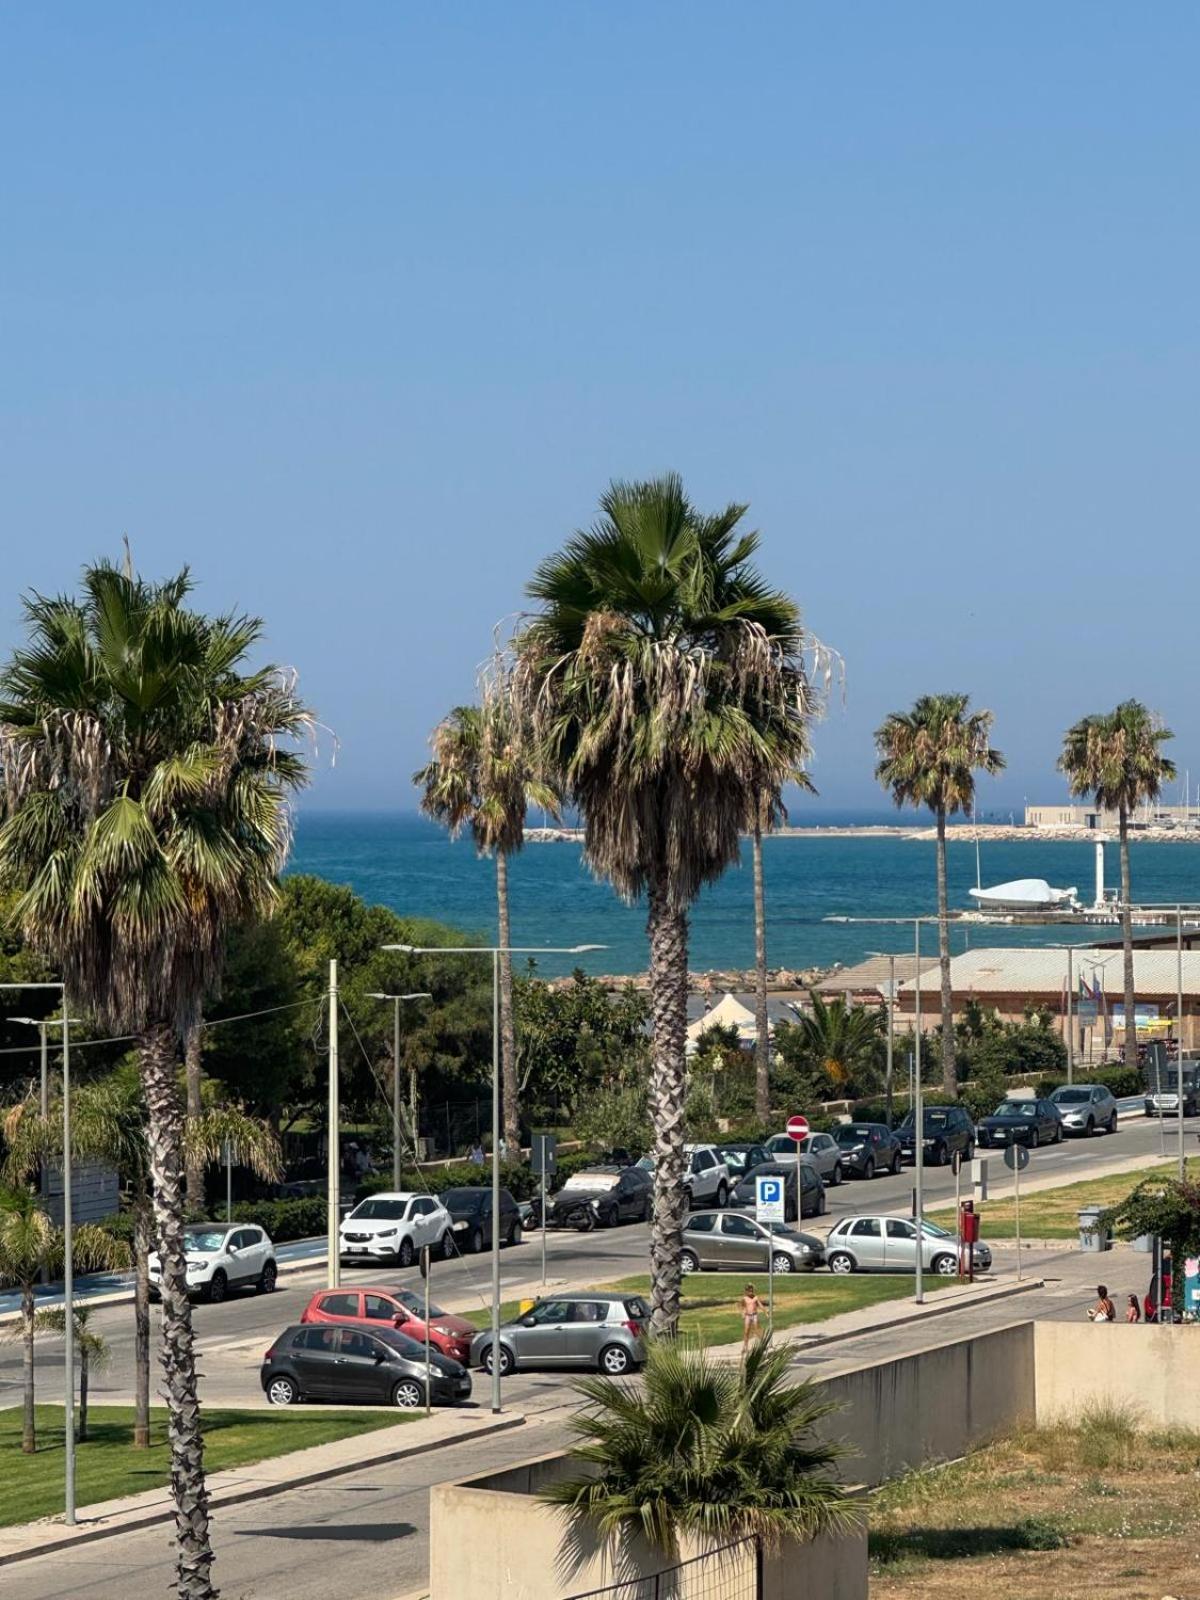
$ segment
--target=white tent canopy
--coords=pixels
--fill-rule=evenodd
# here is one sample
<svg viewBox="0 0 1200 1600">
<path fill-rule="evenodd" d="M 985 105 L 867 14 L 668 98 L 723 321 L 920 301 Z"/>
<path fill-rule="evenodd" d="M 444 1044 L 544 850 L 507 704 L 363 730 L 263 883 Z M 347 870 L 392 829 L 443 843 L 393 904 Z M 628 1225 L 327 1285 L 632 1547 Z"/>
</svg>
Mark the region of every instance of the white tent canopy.
<svg viewBox="0 0 1200 1600">
<path fill-rule="evenodd" d="M 753 1044 L 757 1031 L 754 1013 L 737 999 L 733 994 L 728 992 L 701 1017 L 690 1024 L 687 1030 L 687 1050 L 690 1055 L 698 1049 L 703 1035 L 710 1029 L 716 1026 L 736 1028 L 740 1043 Z"/>
</svg>

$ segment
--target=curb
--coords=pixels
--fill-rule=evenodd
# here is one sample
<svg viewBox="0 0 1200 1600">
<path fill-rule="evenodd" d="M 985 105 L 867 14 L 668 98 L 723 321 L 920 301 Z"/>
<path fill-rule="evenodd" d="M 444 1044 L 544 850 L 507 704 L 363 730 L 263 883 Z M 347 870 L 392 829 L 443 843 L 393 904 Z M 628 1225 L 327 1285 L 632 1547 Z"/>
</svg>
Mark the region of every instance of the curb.
<svg viewBox="0 0 1200 1600">
<path fill-rule="evenodd" d="M 215 1491 L 210 1498 L 210 1507 L 219 1508 L 262 1499 L 402 1458 L 407 1459 L 477 1439 L 482 1439 L 523 1426 L 526 1421 L 524 1414 L 516 1413 L 463 1435 L 449 1436 L 413 1446 L 398 1444 L 344 1464 L 310 1469 L 283 1480 Z M 91 1526 L 81 1523 L 75 1529 L 58 1531 L 54 1524 L 25 1524 L 46 1528 L 49 1536 L 27 1549 L 0 1554 L 0 1567 L 153 1526 L 171 1519 L 175 1514 L 170 1500 L 127 1513 L 114 1512 L 110 1521 Z"/>
<path fill-rule="evenodd" d="M 947 1303 L 934 1300 L 914 1308 L 904 1315 L 880 1320 L 860 1327 L 827 1334 L 800 1335 L 791 1341 L 798 1353 L 806 1349 L 844 1341 L 953 1314 L 958 1311 L 987 1305 L 1033 1291 L 1044 1289 L 1046 1283 L 1041 1279 L 1031 1279 L 1023 1282 L 997 1286 L 989 1292 L 970 1299 Z"/>
</svg>

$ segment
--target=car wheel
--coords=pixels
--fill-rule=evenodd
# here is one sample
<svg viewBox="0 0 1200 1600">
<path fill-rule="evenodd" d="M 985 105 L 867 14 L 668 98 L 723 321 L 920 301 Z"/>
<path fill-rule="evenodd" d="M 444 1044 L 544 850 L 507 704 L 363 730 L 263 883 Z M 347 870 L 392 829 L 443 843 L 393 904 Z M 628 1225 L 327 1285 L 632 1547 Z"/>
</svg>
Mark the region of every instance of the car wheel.
<svg viewBox="0 0 1200 1600">
<path fill-rule="evenodd" d="M 828 1257 L 828 1264 L 830 1271 L 836 1275 L 845 1275 L 855 1272 L 856 1264 L 852 1256 L 842 1251 L 836 1251 Z"/>
<path fill-rule="evenodd" d="M 903 1166 L 902 1154 L 898 1150 L 894 1156 L 891 1165 L 891 1172 L 893 1176 L 897 1176 L 901 1174 Z"/>
<path fill-rule="evenodd" d="M 727 1185 L 722 1181 L 718 1186 L 716 1197 L 716 1208 L 723 1209 L 728 1205 L 729 1195 Z"/>
<path fill-rule="evenodd" d="M 868 1157 L 864 1165 L 863 1174 L 864 1178 L 868 1181 L 872 1180 L 875 1175 L 875 1163 L 873 1157 Z"/>
<path fill-rule="evenodd" d="M 840 1186 L 843 1180 L 843 1169 L 840 1161 L 835 1162 L 832 1174 L 832 1182 L 834 1186 Z"/>
<path fill-rule="evenodd" d="M 935 1257 L 931 1264 L 932 1270 L 937 1276 L 948 1277 L 958 1276 L 958 1264 L 956 1258 L 949 1254 L 942 1254 Z"/>
<path fill-rule="evenodd" d="M 215 1304 L 223 1302 L 227 1295 L 228 1285 L 225 1273 L 221 1269 L 213 1273 L 207 1288 L 205 1298 L 211 1303 Z"/>
<path fill-rule="evenodd" d="M 1053 1141 L 1056 1145 L 1061 1143 L 1063 1139 L 1063 1128 L 1061 1123 L 1059 1123 L 1055 1130 Z"/>
<path fill-rule="evenodd" d="M 277 1275 L 277 1267 L 275 1261 L 268 1261 L 265 1265 L 258 1281 L 257 1288 L 259 1293 L 271 1293 L 276 1289 Z"/>
<path fill-rule="evenodd" d="M 1107 1131 L 1110 1135 L 1115 1134 L 1118 1128 L 1118 1116 L 1115 1110 L 1110 1117 L 1108 1124 Z"/>
<path fill-rule="evenodd" d="M 453 1258 L 455 1251 L 453 1236 L 449 1229 L 443 1235 L 439 1247 L 442 1259 L 447 1261 Z"/>
<path fill-rule="evenodd" d="M 823 1189 L 818 1199 L 816 1215 L 821 1216 L 825 1215 L 827 1210 L 827 1198 Z"/>
<path fill-rule="evenodd" d="M 1094 1118 L 1089 1115 L 1085 1129 L 1085 1136 L 1089 1137 L 1093 1135 L 1095 1130 L 1095 1125 Z"/>
<path fill-rule="evenodd" d="M 520 1244 L 522 1240 L 522 1226 L 519 1220 L 514 1222 L 509 1232 L 507 1243 L 511 1246 L 515 1246 Z"/>
<path fill-rule="evenodd" d="M 1040 1130 L 1035 1126 L 1031 1131 L 1030 1144 L 1032 1149 L 1038 1149 L 1041 1143 L 1040 1134 Z"/>
<path fill-rule="evenodd" d="M 411 1379 L 403 1379 L 396 1383 L 392 1392 L 392 1404 L 402 1409 L 416 1409 L 424 1404 L 424 1389 L 418 1381 Z"/>
<path fill-rule="evenodd" d="M 405 1269 L 413 1264 L 415 1257 L 414 1247 L 411 1238 L 405 1237 L 400 1244 L 397 1255 L 398 1264 Z"/>
<path fill-rule="evenodd" d="M 945 1145 L 939 1144 L 935 1146 L 933 1157 L 933 1165 L 940 1167 L 947 1165 L 949 1157 L 948 1151 Z"/>
<path fill-rule="evenodd" d="M 298 1388 L 292 1379 L 280 1376 L 270 1380 L 266 1391 L 269 1404 L 280 1406 L 286 1406 L 298 1403 L 300 1398 Z"/>
<path fill-rule="evenodd" d="M 577 1224 L 578 1231 L 589 1233 L 595 1228 L 596 1217 L 590 1207 L 585 1207 L 579 1214 Z"/>
<path fill-rule="evenodd" d="M 470 1235 L 469 1246 L 471 1254 L 478 1254 L 482 1252 L 483 1246 L 483 1237 L 482 1232 L 479 1228 L 475 1228 Z"/>
<path fill-rule="evenodd" d="M 622 1346 L 613 1344 L 606 1346 L 599 1352 L 598 1363 L 599 1370 L 609 1376 L 623 1375 L 631 1369 L 634 1363 L 629 1351 Z"/>
<path fill-rule="evenodd" d="M 501 1345 L 497 1364 L 502 1377 L 507 1377 L 514 1371 L 515 1361 L 512 1352 L 507 1346 Z M 493 1348 L 489 1346 L 484 1353 L 481 1360 L 481 1365 L 486 1372 L 490 1374 L 493 1370 Z"/>
<path fill-rule="evenodd" d="M 973 1140 L 969 1140 L 965 1148 L 963 1155 L 963 1161 L 968 1162 L 973 1160 L 975 1153 L 975 1144 Z"/>
<path fill-rule="evenodd" d="M 699 1262 L 697 1256 L 690 1249 L 684 1249 L 680 1256 L 680 1269 L 683 1274 L 690 1274 L 699 1270 Z"/>
<path fill-rule="evenodd" d="M 790 1275 L 795 1269 L 793 1258 L 789 1254 L 778 1252 L 774 1254 L 772 1263 L 774 1274 Z"/>
<path fill-rule="evenodd" d="M 649 1223 L 651 1219 L 651 1214 L 652 1210 L 650 1198 L 648 1196 L 644 1202 L 640 1219 L 641 1223 Z"/>
</svg>

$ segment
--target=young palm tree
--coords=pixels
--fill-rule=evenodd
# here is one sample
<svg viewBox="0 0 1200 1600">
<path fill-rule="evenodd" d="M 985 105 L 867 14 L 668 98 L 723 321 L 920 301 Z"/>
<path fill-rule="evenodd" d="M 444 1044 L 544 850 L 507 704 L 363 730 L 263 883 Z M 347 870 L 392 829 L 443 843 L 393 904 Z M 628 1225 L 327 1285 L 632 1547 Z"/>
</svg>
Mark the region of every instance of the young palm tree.
<svg viewBox="0 0 1200 1600">
<path fill-rule="evenodd" d="M 661 1343 L 652 1346 L 641 1386 L 592 1377 L 575 1385 L 588 1407 L 575 1413 L 569 1425 L 581 1441 L 570 1452 L 586 1468 L 579 1476 L 546 1487 L 541 1498 L 561 1508 L 568 1523 L 561 1565 L 598 1538 L 607 1545 L 618 1573 L 629 1563 L 622 1557 L 643 1540 L 668 1559 L 679 1559 L 679 1535 L 702 1536 L 721 1546 L 752 1536 L 767 1548 L 857 1526 L 859 1511 L 830 1470 L 842 1452 L 815 1436 L 814 1426 L 836 1407 L 819 1399 L 812 1382 L 791 1383 L 792 1350 L 762 1342 L 739 1363 L 718 1362 L 707 1353 Z"/>
<path fill-rule="evenodd" d="M 797 1022 L 805 1047 L 815 1063 L 823 1069 L 836 1090 L 853 1082 L 858 1071 L 877 1062 L 879 1048 L 884 1032 L 884 1017 L 881 1011 L 858 1005 L 850 1005 L 840 996 L 828 1003 L 813 991 L 810 995 L 811 1012 L 800 1016 Z"/>
<path fill-rule="evenodd" d="M 35 1397 L 35 1291 L 43 1266 L 53 1275 L 63 1268 L 64 1234 L 41 1208 L 38 1197 L 27 1189 L 0 1187 L 0 1287 L 15 1287 L 20 1293 L 20 1336 L 23 1349 L 23 1415 L 22 1452 L 36 1452 Z M 86 1223 L 72 1229 L 72 1256 L 79 1271 L 105 1270 L 125 1265 L 129 1257 L 126 1248 L 101 1229 Z"/>
<path fill-rule="evenodd" d="M 683 1166 L 689 906 L 700 890 L 740 857 L 740 835 L 760 795 L 777 792 L 783 774 L 804 768 L 814 701 L 804 660 L 808 639 L 793 601 L 767 586 L 751 564 L 759 538 L 738 528 L 746 508 L 735 504 L 712 516 L 693 509 L 677 476 L 640 483 L 614 483 L 601 500 L 601 518 L 541 565 L 528 588 L 542 609 L 525 620 L 516 640 L 515 692 L 539 746 L 540 757 L 583 818 L 585 859 L 627 899 L 647 898 L 654 1051 L 650 1108 L 655 1132 L 655 1206 L 651 1245 L 653 1328 L 659 1335 L 674 1332 L 679 1314 L 681 1229 L 685 1203 Z"/>
<path fill-rule="evenodd" d="M 1163 784 L 1176 778 L 1175 764 L 1159 748 L 1174 735 L 1142 703 L 1131 699 L 1118 705 L 1111 713 L 1085 716 L 1066 732 L 1058 767 L 1067 777 L 1072 795 L 1092 795 L 1101 809 L 1118 812 L 1121 885 L 1121 918 L 1124 958 L 1125 1061 L 1129 1067 L 1137 1066 L 1137 1051 L 1128 823 L 1139 804 L 1158 800 Z"/>
<path fill-rule="evenodd" d="M 486 683 L 482 706 L 456 706 L 430 736 L 434 759 L 414 775 L 414 783 L 422 789 L 420 809 L 455 835 L 469 827 L 478 852 L 495 858 L 499 944 L 506 948 L 511 942 L 507 859 L 523 847 L 526 810 L 531 803 L 558 817 L 559 795 L 533 765 L 505 674 L 496 671 Z M 513 1012 L 513 982 L 510 956 L 500 958 L 500 1011 L 503 1135 L 509 1152 L 520 1150 L 519 1094 Z"/>
<path fill-rule="evenodd" d="M 187 608 L 189 574 L 153 585 L 102 564 L 84 570 L 81 599 L 30 597 L 25 602 L 29 639 L 0 674 L 0 881 L 18 889 L 16 919 L 30 946 L 54 960 L 71 999 L 116 1033 L 134 1033 L 147 1112 L 154 1213 L 163 1266 L 163 1362 L 169 1411 L 178 1558 L 177 1590 L 183 1600 L 208 1600 L 214 1593 L 201 1425 L 183 1242 L 184 1115 L 178 1073 L 179 1046 L 217 980 L 227 932 L 233 924 L 270 913 L 290 837 L 286 795 L 304 780 L 304 762 L 284 744 L 312 725 L 289 677 L 272 668 L 246 672 L 243 661 L 262 635 L 259 620 L 230 616 L 209 618 Z"/>
<path fill-rule="evenodd" d="M 111 1359 L 111 1349 L 104 1337 L 90 1325 L 92 1310 L 87 1304 L 76 1303 L 73 1307 L 74 1346 L 79 1360 L 78 1406 L 76 1436 L 78 1442 L 86 1442 L 88 1438 L 90 1380 L 92 1373 L 107 1368 Z M 61 1336 L 66 1334 L 66 1310 L 62 1307 L 37 1311 L 34 1323 L 37 1329 Z"/>
<path fill-rule="evenodd" d="M 990 711 L 969 712 L 969 697 L 963 693 L 921 696 L 909 712 L 891 713 L 874 735 L 878 754 L 876 778 L 890 792 L 898 808 L 906 804 L 934 811 L 937 828 L 937 878 L 939 955 L 941 974 L 941 1038 L 944 1093 L 950 1098 L 957 1095 L 946 871 L 946 825 L 948 816 L 973 809 L 976 770 L 994 775 L 1005 767 L 1004 757 L 989 744 L 993 715 Z"/>
</svg>

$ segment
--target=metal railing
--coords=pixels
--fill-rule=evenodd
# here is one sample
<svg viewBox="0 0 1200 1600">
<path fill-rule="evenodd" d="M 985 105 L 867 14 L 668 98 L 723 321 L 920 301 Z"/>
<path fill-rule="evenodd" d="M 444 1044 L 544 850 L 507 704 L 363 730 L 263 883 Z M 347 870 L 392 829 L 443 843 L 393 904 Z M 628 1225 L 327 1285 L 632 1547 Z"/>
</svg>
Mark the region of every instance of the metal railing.
<svg viewBox="0 0 1200 1600">
<path fill-rule="evenodd" d="M 658 1573 L 617 1582 L 607 1586 L 573 1593 L 564 1600 L 759 1600 L 761 1592 L 761 1565 L 757 1539 L 750 1537 L 690 1559 Z"/>
</svg>

